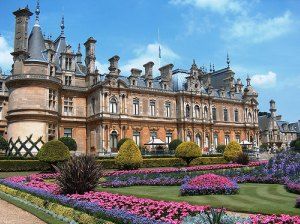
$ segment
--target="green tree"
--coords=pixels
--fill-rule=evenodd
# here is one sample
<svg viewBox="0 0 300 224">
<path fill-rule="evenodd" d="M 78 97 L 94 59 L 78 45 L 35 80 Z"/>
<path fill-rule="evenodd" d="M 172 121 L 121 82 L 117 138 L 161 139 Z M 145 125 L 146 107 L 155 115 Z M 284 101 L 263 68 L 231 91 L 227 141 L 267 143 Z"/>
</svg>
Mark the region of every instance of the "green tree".
<svg viewBox="0 0 300 224">
<path fill-rule="evenodd" d="M 187 164 L 187 166 L 189 166 L 192 160 L 198 157 L 202 156 L 202 151 L 198 145 L 194 142 L 183 142 L 176 148 L 175 152 L 175 156 L 184 160 Z"/>
</svg>

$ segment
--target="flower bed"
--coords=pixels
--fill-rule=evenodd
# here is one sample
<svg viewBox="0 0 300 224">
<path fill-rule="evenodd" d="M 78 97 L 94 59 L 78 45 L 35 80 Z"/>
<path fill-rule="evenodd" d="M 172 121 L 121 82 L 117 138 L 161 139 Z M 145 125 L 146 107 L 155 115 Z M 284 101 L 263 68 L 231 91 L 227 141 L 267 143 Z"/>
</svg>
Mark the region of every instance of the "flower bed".
<svg viewBox="0 0 300 224">
<path fill-rule="evenodd" d="M 300 184 L 298 183 L 291 182 L 287 182 L 285 186 L 285 187 L 288 191 L 293 193 L 300 194 Z"/>
<path fill-rule="evenodd" d="M 237 193 L 239 188 L 236 182 L 232 181 L 225 177 L 216 175 L 214 174 L 203 174 L 205 175 L 200 175 L 190 180 L 189 180 L 181 186 L 180 190 L 180 194 L 183 195 L 198 195 L 217 194 L 233 194 Z"/>
<path fill-rule="evenodd" d="M 254 167 L 259 166 L 265 164 L 267 164 L 267 161 L 261 161 L 257 162 L 252 162 L 247 165 L 235 164 L 236 163 L 230 164 L 225 164 L 207 165 L 195 166 L 191 167 L 179 168 L 158 168 L 150 169 L 130 170 L 114 171 L 108 172 L 104 175 L 107 176 L 117 176 L 129 174 L 129 175 L 142 174 L 163 173 L 170 173 L 185 172 L 204 171 L 209 170 L 228 169 L 246 167 Z"/>
</svg>

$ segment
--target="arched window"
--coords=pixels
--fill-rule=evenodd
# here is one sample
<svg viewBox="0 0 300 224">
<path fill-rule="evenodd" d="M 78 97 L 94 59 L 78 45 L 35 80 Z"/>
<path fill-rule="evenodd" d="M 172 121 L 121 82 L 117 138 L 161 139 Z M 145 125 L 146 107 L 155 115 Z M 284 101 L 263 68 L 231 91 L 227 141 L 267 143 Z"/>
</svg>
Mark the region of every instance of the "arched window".
<svg viewBox="0 0 300 224">
<path fill-rule="evenodd" d="M 248 116 L 248 122 L 251 123 L 252 123 L 252 115 L 249 111 Z"/>
<path fill-rule="evenodd" d="M 198 133 L 197 132 L 195 139 L 196 137 L 196 141 L 195 141 L 198 146 L 201 147 L 201 135 Z"/>
<path fill-rule="evenodd" d="M 110 101 L 110 113 L 117 113 L 117 102 L 115 98 L 112 98 Z"/>
<path fill-rule="evenodd" d="M 213 140 L 214 138 L 213 142 L 214 140 L 214 147 L 216 148 L 218 145 L 218 134 L 216 133 L 214 133 Z"/>
<path fill-rule="evenodd" d="M 132 80 L 132 85 L 135 86 L 136 84 L 136 80 Z"/>
<path fill-rule="evenodd" d="M 200 107 L 197 105 L 195 105 L 195 118 L 200 118 Z"/>
<path fill-rule="evenodd" d="M 228 110 L 226 108 L 223 110 L 224 120 L 224 121 L 228 121 Z"/>
<path fill-rule="evenodd" d="M 187 103 L 186 108 L 186 118 L 190 118 L 190 107 Z"/>
<path fill-rule="evenodd" d="M 217 119 L 217 112 L 215 107 L 213 107 L 212 110 L 212 117 L 215 122 Z"/>
<path fill-rule="evenodd" d="M 205 136 L 204 147 L 207 148 L 209 147 L 209 136 L 207 135 Z"/>
<path fill-rule="evenodd" d="M 117 147 L 118 139 L 118 135 L 116 131 L 112 131 L 110 135 L 110 147 L 112 151 L 116 151 Z"/>
<path fill-rule="evenodd" d="M 225 135 L 225 145 L 229 144 L 230 140 L 230 136 L 229 135 Z"/>
<path fill-rule="evenodd" d="M 191 134 L 192 133 L 188 132 L 186 137 L 186 141 L 191 141 Z"/>
<path fill-rule="evenodd" d="M 208 110 L 207 106 L 204 106 L 204 119 L 208 119 Z"/>
</svg>

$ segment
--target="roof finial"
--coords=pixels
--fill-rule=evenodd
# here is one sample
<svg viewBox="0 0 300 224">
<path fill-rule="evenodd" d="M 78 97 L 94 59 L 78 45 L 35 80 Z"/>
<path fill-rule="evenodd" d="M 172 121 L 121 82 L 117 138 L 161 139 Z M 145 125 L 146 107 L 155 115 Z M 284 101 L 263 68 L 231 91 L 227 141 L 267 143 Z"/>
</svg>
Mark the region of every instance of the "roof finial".
<svg viewBox="0 0 300 224">
<path fill-rule="evenodd" d="M 81 53 L 81 46 L 79 42 L 78 47 L 77 53 Z"/>
<path fill-rule="evenodd" d="M 210 62 L 210 67 L 209 71 L 212 72 L 212 66 Z"/>
<path fill-rule="evenodd" d="M 215 72 L 215 67 L 213 63 L 213 72 Z"/>
<path fill-rule="evenodd" d="M 230 61 L 228 51 L 227 53 L 227 68 L 231 67 L 230 66 Z"/>
<path fill-rule="evenodd" d="M 65 29 L 64 20 L 64 16 L 62 16 L 61 25 L 60 24 L 61 30 L 61 36 L 64 36 L 64 27 Z"/>
<path fill-rule="evenodd" d="M 36 15 L 35 26 L 39 26 L 39 21 L 40 7 L 39 0 L 37 0 L 36 10 L 35 13 Z"/>
<path fill-rule="evenodd" d="M 247 76 L 247 80 L 246 78 L 247 84 L 247 86 L 250 86 L 252 84 L 250 83 L 251 79 L 248 74 Z"/>
</svg>

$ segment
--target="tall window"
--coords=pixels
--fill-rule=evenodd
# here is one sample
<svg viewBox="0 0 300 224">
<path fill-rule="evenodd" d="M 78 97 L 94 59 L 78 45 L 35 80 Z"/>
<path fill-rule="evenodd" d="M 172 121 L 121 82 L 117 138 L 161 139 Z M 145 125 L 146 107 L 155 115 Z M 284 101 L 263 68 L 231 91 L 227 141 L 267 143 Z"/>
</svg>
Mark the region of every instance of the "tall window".
<svg viewBox="0 0 300 224">
<path fill-rule="evenodd" d="M 228 110 L 225 108 L 223 112 L 224 114 L 223 113 L 224 117 L 224 121 L 228 121 Z"/>
<path fill-rule="evenodd" d="M 152 100 L 150 102 L 150 116 L 155 116 L 156 112 L 155 114 L 155 102 L 156 101 Z"/>
<path fill-rule="evenodd" d="M 110 135 L 110 146 L 113 152 L 114 151 L 117 149 L 118 138 L 118 135 L 116 131 L 112 131 Z"/>
<path fill-rule="evenodd" d="M 240 135 L 236 135 L 235 137 L 237 142 L 240 143 Z"/>
<path fill-rule="evenodd" d="M 191 137 L 192 137 L 190 132 L 188 132 L 186 137 L 186 141 L 191 141 Z"/>
<path fill-rule="evenodd" d="M 92 98 L 91 100 L 91 104 L 92 114 L 95 114 L 95 98 Z"/>
<path fill-rule="evenodd" d="M 73 111 L 73 98 L 71 97 L 65 97 L 64 100 L 64 114 L 67 115 L 72 115 Z"/>
<path fill-rule="evenodd" d="M 235 122 L 238 122 L 239 120 L 239 114 L 237 108 L 234 112 L 234 116 Z"/>
<path fill-rule="evenodd" d="M 134 131 L 133 134 L 133 139 L 137 146 L 138 145 L 139 147 L 140 143 L 140 132 L 136 131 Z"/>
<path fill-rule="evenodd" d="M 172 132 L 167 132 L 166 135 L 166 143 L 169 144 L 172 140 Z"/>
<path fill-rule="evenodd" d="M 229 144 L 230 140 L 230 136 L 229 135 L 225 135 L 225 145 Z"/>
<path fill-rule="evenodd" d="M 2 115 L 3 107 L 3 102 L 0 102 L 0 119 L 3 119 L 3 113 Z"/>
<path fill-rule="evenodd" d="M 189 118 L 190 116 L 190 107 L 187 103 L 186 108 L 186 118 Z"/>
<path fill-rule="evenodd" d="M 150 133 L 150 139 L 152 142 L 152 140 L 157 138 L 157 132 L 153 131 L 151 132 Z"/>
<path fill-rule="evenodd" d="M 65 66 L 66 70 L 71 70 L 72 60 L 71 58 L 65 58 Z"/>
<path fill-rule="evenodd" d="M 207 119 L 208 117 L 208 110 L 207 106 L 204 106 L 204 119 Z"/>
<path fill-rule="evenodd" d="M 139 115 L 139 100 L 138 99 L 134 99 L 133 102 L 133 114 L 135 115 Z"/>
<path fill-rule="evenodd" d="M 49 109 L 56 109 L 57 96 L 57 92 L 55 90 L 49 89 Z"/>
<path fill-rule="evenodd" d="M 199 105 L 195 105 L 195 118 L 200 118 L 200 109 Z"/>
<path fill-rule="evenodd" d="M 215 122 L 217 119 L 217 112 L 215 107 L 213 107 L 212 110 L 212 117 Z"/>
<path fill-rule="evenodd" d="M 49 123 L 48 126 L 48 140 L 50 141 L 54 139 L 55 139 L 56 135 L 56 125 L 52 123 Z"/>
<path fill-rule="evenodd" d="M 196 139 L 196 143 L 200 148 L 201 146 L 201 136 L 198 132 L 195 137 Z"/>
<path fill-rule="evenodd" d="M 217 147 L 218 145 L 218 134 L 216 133 L 214 133 L 214 138 L 213 136 L 214 142 L 214 146 Z"/>
<path fill-rule="evenodd" d="M 110 101 L 110 113 L 117 113 L 117 102 L 115 98 L 112 98 Z"/>
<path fill-rule="evenodd" d="M 64 137 L 72 137 L 72 128 L 64 128 Z"/>
<path fill-rule="evenodd" d="M 205 136 L 204 147 L 207 148 L 209 147 L 209 136 L 207 135 Z"/>
<path fill-rule="evenodd" d="M 248 116 L 248 122 L 251 123 L 252 123 L 252 115 L 249 111 Z"/>
<path fill-rule="evenodd" d="M 66 74 L 65 79 L 65 85 L 70 86 L 72 81 L 72 76 L 67 76 Z"/>
<path fill-rule="evenodd" d="M 166 118 L 167 117 L 171 117 L 171 103 L 170 102 L 166 102 L 165 107 Z"/>
</svg>

